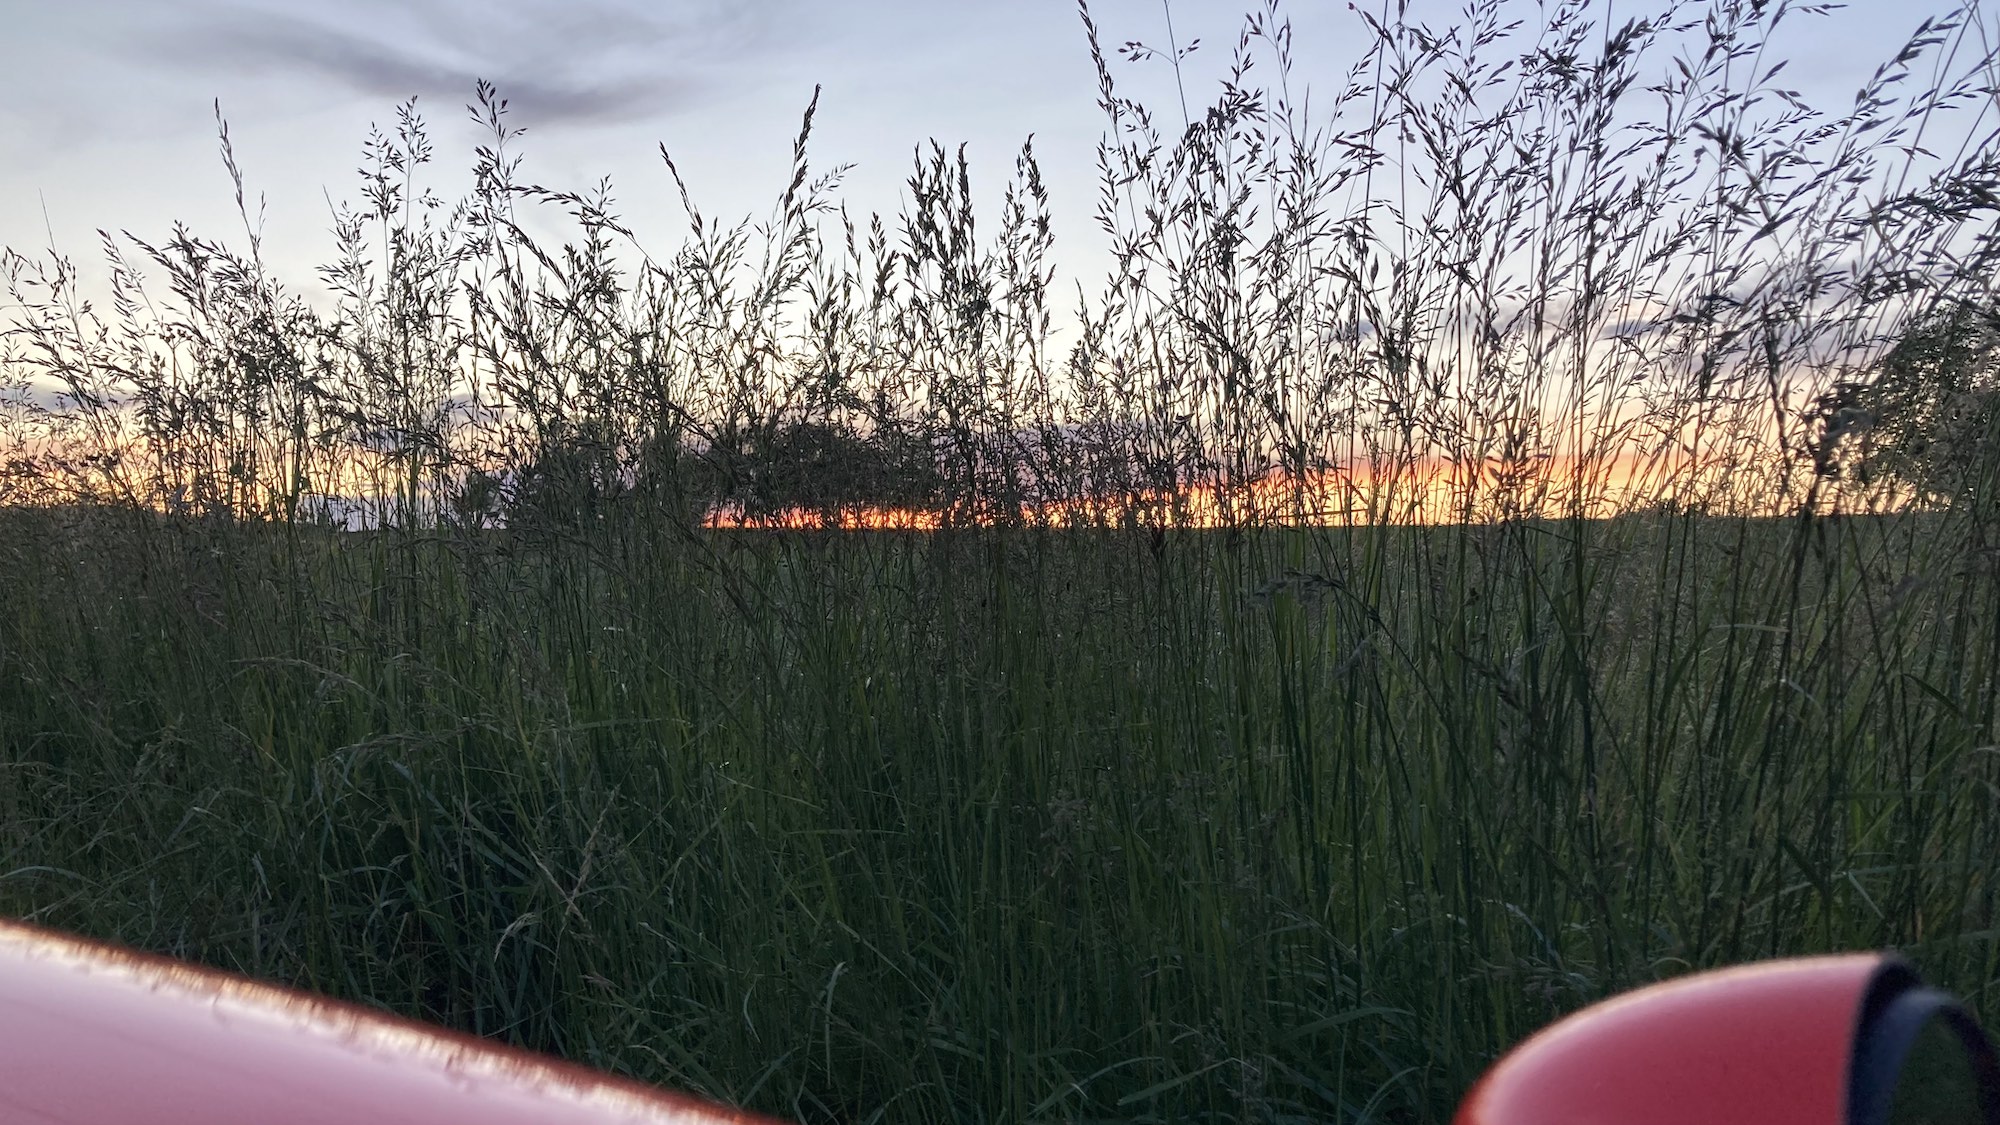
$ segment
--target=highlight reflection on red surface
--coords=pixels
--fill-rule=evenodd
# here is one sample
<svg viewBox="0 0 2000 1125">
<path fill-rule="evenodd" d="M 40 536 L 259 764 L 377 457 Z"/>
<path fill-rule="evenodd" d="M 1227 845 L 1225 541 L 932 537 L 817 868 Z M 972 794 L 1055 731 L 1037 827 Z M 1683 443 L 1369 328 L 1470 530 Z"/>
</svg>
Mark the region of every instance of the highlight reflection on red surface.
<svg viewBox="0 0 2000 1125">
<path fill-rule="evenodd" d="M 753 1123 L 767 1120 L 473 1038 L 170 960 L 121 950 L 0 920 L 0 1120 L 13 1125 L 354 1125 L 440 1125 L 447 1122 L 560 1125 Z"/>
<path fill-rule="evenodd" d="M 1522 1044 L 1495 1065 L 1464 1099 L 1452 1125 L 1839 1125 L 1847 1119 L 1848 1069 L 1865 996 L 1886 961 L 1880 954 L 1859 954 L 1778 961 L 1701 974 L 1624 994 L 1560 1021 Z"/>
</svg>

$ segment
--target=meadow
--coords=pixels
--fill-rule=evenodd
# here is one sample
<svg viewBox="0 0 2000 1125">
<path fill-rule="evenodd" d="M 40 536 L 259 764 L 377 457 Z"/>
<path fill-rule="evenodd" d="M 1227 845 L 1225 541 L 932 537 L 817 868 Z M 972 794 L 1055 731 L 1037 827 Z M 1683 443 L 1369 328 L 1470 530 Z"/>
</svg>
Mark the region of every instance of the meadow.
<svg viewBox="0 0 2000 1125">
<path fill-rule="evenodd" d="M 1476 4 L 1453 30 L 1380 22 L 1351 74 L 1294 101 L 1282 11 L 1253 11 L 1219 100 L 1171 129 L 1120 93 L 1101 49 L 1103 227 L 1118 260 L 1099 292 L 1059 313 L 1044 188 L 1025 148 L 997 223 L 981 234 L 962 158 L 920 153 L 901 216 L 849 217 L 798 136 L 795 175 L 764 222 L 724 226 L 688 200 L 689 238 L 670 256 L 629 246 L 612 195 L 519 184 L 503 100 L 482 86 L 473 192 L 446 204 L 421 186 L 431 141 L 412 107 L 369 143 L 375 162 L 312 300 L 269 276 L 254 241 L 105 239 L 111 299 L 87 304 L 77 266 L 9 254 L 0 415 L 0 912 L 367 1002 L 801 1121 L 1439 1121 L 1498 1052 L 1551 1019 L 1626 988 L 1708 966 L 1823 950 L 1895 947 L 1993 1023 L 2000 1001 L 2000 402 L 1994 372 L 1995 91 L 1975 11 L 1941 15 L 1838 112 L 1816 112 L 1773 81 L 1780 6 L 1720 1 L 1606 28 L 1587 5 Z M 533 206 L 570 214 L 576 237 L 545 246 L 519 217 Z"/>
</svg>

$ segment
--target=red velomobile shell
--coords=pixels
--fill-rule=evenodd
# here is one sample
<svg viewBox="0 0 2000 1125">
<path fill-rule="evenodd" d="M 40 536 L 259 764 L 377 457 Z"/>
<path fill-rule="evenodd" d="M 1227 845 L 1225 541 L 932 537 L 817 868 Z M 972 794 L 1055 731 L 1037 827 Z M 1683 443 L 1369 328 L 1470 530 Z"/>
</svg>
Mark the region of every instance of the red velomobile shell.
<svg viewBox="0 0 2000 1125">
<path fill-rule="evenodd" d="M 473 1121 L 489 1125 L 635 1125 L 751 1123 L 767 1120 L 477 1039 L 162 958 L 126 951 L 0 920 L 0 1120 L 12 1125 L 432 1125 Z"/>
<path fill-rule="evenodd" d="M 1495 1065 L 1462 1102 L 1453 1125 L 1840 1125 L 1848 1119 L 1849 1068 L 1865 1001 L 1882 972 L 1907 972 L 1880 954 L 1862 954 L 1779 961 L 1712 972 L 1632 991 L 1560 1021 L 1529 1039 Z"/>
</svg>

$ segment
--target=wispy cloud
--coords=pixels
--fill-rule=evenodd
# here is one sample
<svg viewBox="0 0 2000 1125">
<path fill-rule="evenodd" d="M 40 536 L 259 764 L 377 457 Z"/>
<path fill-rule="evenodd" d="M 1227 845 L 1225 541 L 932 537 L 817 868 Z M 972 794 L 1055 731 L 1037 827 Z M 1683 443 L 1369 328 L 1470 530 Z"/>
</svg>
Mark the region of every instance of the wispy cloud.
<svg viewBox="0 0 2000 1125">
<path fill-rule="evenodd" d="M 527 121 L 610 123 L 648 118 L 689 107 L 730 69 L 775 44 L 778 9 L 792 0 L 664 4 L 609 0 L 508 0 L 498 3 L 425 0 L 414 4 L 377 4 L 276 8 L 253 3 L 216 4 L 162 32 L 161 55 L 182 69 L 212 73 L 219 68 L 320 81 L 373 97 L 399 99 L 415 95 L 463 97 L 481 77 L 495 83 Z"/>
</svg>

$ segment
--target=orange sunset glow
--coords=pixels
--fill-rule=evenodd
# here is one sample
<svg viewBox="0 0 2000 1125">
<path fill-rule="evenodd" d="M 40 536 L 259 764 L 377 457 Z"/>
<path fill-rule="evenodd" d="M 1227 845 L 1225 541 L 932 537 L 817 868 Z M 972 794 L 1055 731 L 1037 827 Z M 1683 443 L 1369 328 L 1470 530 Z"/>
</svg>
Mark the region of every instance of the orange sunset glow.
<svg viewBox="0 0 2000 1125">
<path fill-rule="evenodd" d="M 707 528 L 728 530 L 933 531 L 948 527 L 1013 523 L 1061 529 L 1136 525 L 1205 530 L 1247 525 L 1313 527 L 1482 522 L 1496 518 L 1608 517 L 1694 491 L 1714 491 L 1730 478 L 1721 465 L 1696 472 L 1689 458 L 1624 454 L 1611 457 L 1545 458 L 1526 468 L 1491 460 L 1477 466 L 1428 458 L 1373 472 L 1366 467 L 1295 477 L 1278 470 L 1241 485 L 1193 484 L 1175 494 L 1157 491 L 1026 504 L 1007 515 L 966 505 L 927 508 L 856 504 L 825 510 L 791 507 L 753 514 L 739 504 L 718 505 L 704 521 Z"/>
</svg>

